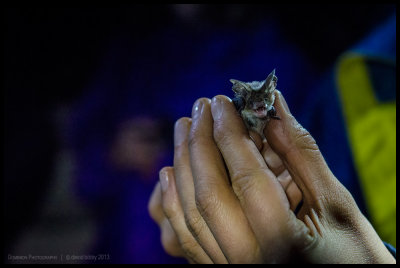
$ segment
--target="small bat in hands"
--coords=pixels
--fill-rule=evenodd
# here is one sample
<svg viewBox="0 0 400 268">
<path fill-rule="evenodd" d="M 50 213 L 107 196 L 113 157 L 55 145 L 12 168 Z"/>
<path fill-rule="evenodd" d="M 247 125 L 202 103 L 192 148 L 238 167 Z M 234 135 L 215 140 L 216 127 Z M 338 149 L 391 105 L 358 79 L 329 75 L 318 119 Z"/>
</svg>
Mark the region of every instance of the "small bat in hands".
<svg viewBox="0 0 400 268">
<path fill-rule="evenodd" d="M 281 119 L 276 116 L 276 111 L 273 105 L 275 98 L 274 92 L 277 84 L 277 78 L 275 75 L 275 68 L 264 81 L 243 82 L 233 79 L 229 79 L 233 84 L 232 90 L 234 91 L 235 95 L 233 102 L 236 108 L 243 119 L 247 128 L 256 132 L 264 139 L 265 137 L 263 131 L 267 123 L 271 118 L 276 119 Z"/>
</svg>

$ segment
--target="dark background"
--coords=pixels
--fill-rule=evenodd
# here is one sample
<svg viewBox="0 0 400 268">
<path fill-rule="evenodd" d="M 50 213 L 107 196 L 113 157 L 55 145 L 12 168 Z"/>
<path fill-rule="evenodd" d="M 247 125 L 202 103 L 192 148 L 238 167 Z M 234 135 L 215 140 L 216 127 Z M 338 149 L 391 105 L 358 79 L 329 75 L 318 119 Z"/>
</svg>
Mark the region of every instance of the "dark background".
<svg viewBox="0 0 400 268">
<path fill-rule="evenodd" d="M 54 110 L 68 105 L 84 95 L 86 86 L 95 75 L 114 38 L 124 36 L 130 40 L 143 40 L 168 27 L 181 27 L 182 31 L 199 31 L 205 33 L 209 28 L 251 29 L 257 25 L 266 17 L 275 21 L 280 33 L 306 55 L 311 65 L 322 74 L 333 65 L 339 55 L 364 36 L 376 25 L 393 13 L 395 5 L 367 4 L 332 5 L 324 4 L 294 5 L 206 5 L 196 6 L 195 12 L 183 14 L 176 11 L 172 5 L 134 5 L 118 8 L 3 8 L 3 68 L 4 72 L 3 109 L 3 164 L 4 168 L 3 179 L 3 233 L 5 249 L 3 257 L 7 255 L 21 232 L 37 220 L 37 216 L 44 204 L 44 197 L 48 194 L 57 154 L 64 145 L 63 136 L 58 135 L 57 128 L 54 124 Z"/>
</svg>

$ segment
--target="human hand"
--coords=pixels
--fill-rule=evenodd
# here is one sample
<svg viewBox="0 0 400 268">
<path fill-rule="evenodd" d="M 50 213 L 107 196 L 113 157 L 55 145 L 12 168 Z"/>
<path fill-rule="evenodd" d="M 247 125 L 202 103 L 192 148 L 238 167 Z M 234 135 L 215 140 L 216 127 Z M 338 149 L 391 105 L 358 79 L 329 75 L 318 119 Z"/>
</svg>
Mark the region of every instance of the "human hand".
<svg viewBox="0 0 400 268">
<path fill-rule="evenodd" d="M 161 185 L 157 184 L 149 204 L 149 210 L 154 220 L 159 224 L 162 234 L 162 242 L 167 252 L 174 256 L 183 256 L 192 262 L 212 262 L 223 263 L 228 261 L 219 247 L 197 208 L 195 199 L 193 178 L 191 172 L 189 146 L 189 134 L 191 123 L 191 118 L 182 118 L 175 125 L 175 153 L 174 168 L 168 167 L 161 170 L 160 175 L 161 184 L 168 185 L 168 189 L 161 198 Z M 258 245 L 244 215 L 241 211 L 240 205 L 232 191 L 231 187 L 225 182 L 226 200 L 226 204 L 232 212 L 228 218 L 224 217 L 220 219 L 227 222 L 227 226 L 236 226 L 238 227 L 229 229 L 232 235 L 227 234 L 226 243 L 232 243 L 229 237 L 236 237 L 235 242 L 238 246 L 230 251 L 230 262 L 262 262 Z M 267 142 L 262 143 L 259 137 L 253 131 L 251 135 L 271 169 L 277 176 L 288 197 L 291 208 L 295 209 L 301 199 L 301 193 L 295 184 L 291 182 L 291 178 L 278 156 L 272 151 Z M 197 104 L 204 103 L 207 115 L 208 129 L 212 137 L 212 118 L 210 108 L 210 99 L 201 99 Z M 212 156 L 222 162 L 219 151 L 214 144 Z M 170 220 L 175 228 L 171 228 Z M 174 229 L 178 234 L 178 238 L 174 233 Z M 192 111 L 196 111 L 196 106 Z M 226 226 L 221 226 L 223 230 Z"/>
<path fill-rule="evenodd" d="M 375 262 L 394 261 L 367 220 L 362 216 L 350 194 L 337 180 L 330 171 L 311 136 L 296 121 L 290 114 L 279 91 L 275 105 L 280 119 L 269 123 L 265 132 L 270 147 L 264 146 L 261 154 L 248 135 L 247 131 L 229 99 L 221 96 L 214 98 L 212 105 L 205 99 L 197 101 L 193 111 L 193 119 L 182 119 L 177 122 L 175 130 L 175 159 L 173 168 L 164 168 L 160 174 L 160 180 L 165 185 L 161 204 L 172 228 L 162 228 L 163 234 L 172 231 L 175 243 L 163 243 L 166 250 L 171 250 L 170 244 L 181 245 L 179 254 L 186 256 L 192 262 L 281 262 L 296 261 L 296 257 L 311 262 Z M 286 172 L 285 167 L 290 175 L 288 181 L 293 178 L 295 183 L 290 183 L 297 194 L 292 194 L 279 183 L 279 170 Z M 304 203 L 296 218 L 293 212 L 299 201 L 297 185 L 301 190 Z M 152 205 L 150 209 L 154 217 L 155 207 L 161 207 Z"/>
</svg>

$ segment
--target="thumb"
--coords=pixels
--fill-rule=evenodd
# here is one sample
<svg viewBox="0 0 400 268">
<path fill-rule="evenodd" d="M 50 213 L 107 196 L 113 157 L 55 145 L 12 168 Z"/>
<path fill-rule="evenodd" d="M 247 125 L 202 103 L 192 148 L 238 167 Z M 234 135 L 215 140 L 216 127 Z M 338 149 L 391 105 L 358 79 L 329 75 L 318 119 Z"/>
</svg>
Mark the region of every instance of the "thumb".
<svg viewBox="0 0 400 268">
<path fill-rule="evenodd" d="M 306 201 L 312 201 L 319 200 L 320 196 L 325 194 L 332 186 L 336 185 L 337 180 L 331 172 L 324 159 L 314 139 L 307 130 L 300 125 L 290 112 L 286 103 L 280 91 L 276 90 L 275 95 L 276 96 L 274 105 L 278 116 L 282 120 L 270 120 L 265 129 L 264 133 L 272 149 L 279 155 L 295 182 L 301 190 Z"/>
</svg>

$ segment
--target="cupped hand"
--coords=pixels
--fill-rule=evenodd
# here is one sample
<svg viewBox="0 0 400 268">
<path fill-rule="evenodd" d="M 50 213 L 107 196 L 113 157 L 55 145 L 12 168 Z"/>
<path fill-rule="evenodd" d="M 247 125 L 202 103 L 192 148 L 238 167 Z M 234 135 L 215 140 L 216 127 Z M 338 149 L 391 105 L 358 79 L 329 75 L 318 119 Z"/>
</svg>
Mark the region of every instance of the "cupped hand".
<svg viewBox="0 0 400 268">
<path fill-rule="evenodd" d="M 214 97 L 211 103 L 209 99 L 199 99 L 193 107 L 192 118 L 181 118 L 175 125 L 175 143 L 174 166 L 165 168 L 160 172 L 161 190 L 159 185 L 153 194 L 150 204 L 150 212 L 159 223 L 167 220 L 168 224 L 160 225 L 164 237 L 170 237 L 169 242 L 162 241 L 165 249 L 173 254 L 186 257 L 190 262 L 201 263 L 256 263 L 260 262 L 275 263 L 305 261 L 317 263 L 354 262 L 387 262 L 394 261 L 367 220 L 362 215 L 350 194 L 339 182 L 329 170 L 314 140 L 308 132 L 300 126 L 290 113 L 281 94 L 277 91 L 275 106 L 280 120 L 271 120 L 265 130 L 266 141 L 262 145 L 258 139 L 250 136 L 229 98 L 222 96 Z M 299 204 L 302 198 L 304 202 L 296 216 L 293 211 Z"/>
</svg>

